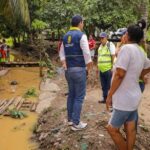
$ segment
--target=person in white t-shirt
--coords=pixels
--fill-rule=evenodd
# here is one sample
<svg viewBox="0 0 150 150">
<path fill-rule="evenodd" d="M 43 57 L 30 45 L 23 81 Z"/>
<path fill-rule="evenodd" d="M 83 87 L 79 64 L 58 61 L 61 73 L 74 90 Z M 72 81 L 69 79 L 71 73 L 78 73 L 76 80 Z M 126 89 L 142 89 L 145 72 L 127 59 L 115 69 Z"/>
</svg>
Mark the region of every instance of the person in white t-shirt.
<svg viewBox="0 0 150 150">
<path fill-rule="evenodd" d="M 109 91 L 108 96 L 106 100 L 106 106 L 109 111 L 109 106 L 113 106 L 113 110 L 112 115 L 107 126 L 108 133 L 110 134 L 112 138 L 119 150 L 133 150 L 134 144 L 135 144 L 136 132 L 136 128 L 138 117 L 138 115 L 137 110 L 140 103 L 141 97 L 141 91 L 139 85 L 139 78 L 141 75 L 141 73 L 143 77 L 146 73 L 150 72 L 150 61 L 144 54 L 140 49 L 139 44 L 144 35 L 144 34 L 143 30 L 145 26 L 144 24 L 139 24 L 141 25 L 132 25 L 128 27 L 127 32 L 126 34 L 128 43 L 121 47 L 121 50 L 119 51 L 116 63 L 114 67 L 114 73 L 113 75 L 111 87 Z M 119 130 L 122 125 L 126 126 L 125 127 L 126 135 L 126 141 L 123 137 L 119 131 Z"/>
</svg>

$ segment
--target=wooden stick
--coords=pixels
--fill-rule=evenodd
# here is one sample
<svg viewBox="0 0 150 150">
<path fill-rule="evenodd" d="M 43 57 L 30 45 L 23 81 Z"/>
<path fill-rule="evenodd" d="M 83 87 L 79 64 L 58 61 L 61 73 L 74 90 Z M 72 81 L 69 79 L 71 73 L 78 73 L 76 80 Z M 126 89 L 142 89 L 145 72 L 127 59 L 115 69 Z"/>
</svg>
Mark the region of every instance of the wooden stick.
<svg viewBox="0 0 150 150">
<path fill-rule="evenodd" d="M 24 101 L 23 104 L 32 104 L 32 102 L 30 101 Z"/>
<path fill-rule="evenodd" d="M 14 106 L 14 108 L 16 108 L 20 102 L 22 98 L 21 96 L 20 96 L 16 98 L 13 104 Z"/>
<path fill-rule="evenodd" d="M 7 103 L 7 101 L 5 99 L 3 103 L 0 107 L 0 111 Z"/>
<path fill-rule="evenodd" d="M 4 106 L 3 107 L 0 111 L 0 114 L 3 114 L 4 112 L 9 106 L 10 105 L 13 103 L 14 99 L 13 97 L 12 99 L 7 101 L 6 105 Z"/>
<path fill-rule="evenodd" d="M 33 103 L 32 107 L 30 111 L 35 112 L 33 111 L 37 111 L 36 110 L 38 103 Z"/>
<path fill-rule="evenodd" d="M 0 107 L 3 105 L 6 100 L 1 100 L 0 105 Z"/>
<path fill-rule="evenodd" d="M 25 99 L 23 97 L 20 101 L 20 102 L 16 108 L 16 110 L 19 110 L 21 107 Z"/>
<path fill-rule="evenodd" d="M 24 102 L 21 107 L 22 108 L 30 108 L 32 104 L 33 103 L 28 104 L 24 104 Z"/>
</svg>

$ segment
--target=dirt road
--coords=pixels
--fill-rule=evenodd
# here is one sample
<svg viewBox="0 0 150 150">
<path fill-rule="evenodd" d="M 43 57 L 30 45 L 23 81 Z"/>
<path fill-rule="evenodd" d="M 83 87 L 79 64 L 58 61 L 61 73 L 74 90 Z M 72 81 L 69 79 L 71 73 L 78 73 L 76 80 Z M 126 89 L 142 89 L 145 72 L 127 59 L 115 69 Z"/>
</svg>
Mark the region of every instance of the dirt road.
<svg viewBox="0 0 150 150">
<path fill-rule="evenodd" d="M 39 123 L 35 132 L 35 139 L 39 142 L 41 150 L 56 150 L 60 149 L 67 150 L 114 150 L 116 149 L 112 141 L 105 128 L 105 124 L 106 125 L 110 116 L 110 115 L 106 110 L 104 104 L 99 104 L 98 101 L 101 95 L 101 91 L 98 85 L 97 85 L 92 88 L 88 85 L 86 99 L 84 103 L 83 108 L 81 120 L 82 120 L 88 123 L 87 129 L 78 132 L 74 132 L 69 129 L 71 128 L 67 126 L 66 113 L 66 98 L 65 94 L 67 91 L 67 85 L 64 79 L 58 79 L 58 78 L 52 81 L 61 86 L 61 91 L 57 95 L 56 99 L 52 103 L 51 107 L 48 109 L 40 116 Z M 150 103 L 149 99 L 150 93 L 149 94 L 150 88 L 150 82 L 147 86 L 143 96 L 143 101 L 139 110 L 141 118 L 139 122 L 138 130 L 137 139 L 135 147 L 135 150 L 150 150 L 150 130 L 149 125 Z M 123 130 L 120 132 L 124 133 Z"/>
</svg>

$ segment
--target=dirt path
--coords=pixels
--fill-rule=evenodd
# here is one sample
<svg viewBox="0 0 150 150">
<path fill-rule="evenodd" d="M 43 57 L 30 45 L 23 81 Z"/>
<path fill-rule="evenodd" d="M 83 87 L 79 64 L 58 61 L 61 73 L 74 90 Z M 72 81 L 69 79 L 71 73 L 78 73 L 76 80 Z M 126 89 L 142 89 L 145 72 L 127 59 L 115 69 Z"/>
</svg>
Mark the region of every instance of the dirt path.
<svg viewBox="0 0 150 150">
<path fill-rule="evenodd" d="M 66 99 L 65 92 L 67 92 L 67 85 L 63 78 L 58 81 L 57 79 L 52 81 L 57 85 L 61 85 L 61 89 L 54 101 L 51 103 L 51 107 L 48 109 L 40 116 L 39 123 L 35 132 L 35 139 L 39 142 L 39 146 L 41 150 L 59 150 L 57 149 L 64 150 L 114 150 L 116 149 L 110 137 L 106 131 L 105 126 L 107 124 L 110 114 L 106 112 L 105 105 L 103 104 L 98 104 L 97 100 L 98 101 L 101 95 L 100 88 L 97 87 L 93 88 L 88 87 L 87 92 L 86 99 L 83 108 L 81 120 L 82 120 L 88 123 L 87 129 L 78 132 L 74 132 L 69 129 L 71 128 L 67 126 L 66 115 Z M 148 127 L 148 119 L 149 107 L 147 107 L 150 101 L 148 103 L 148 96 L 150 88 L 150 84 L 148 84 L 143 97 L 146 97 L 141 105 L 140 114 L 143 113 L 145 114 L 141 116 L 140 125 L 138 128 L 137 142 L 136 140 L 135 150 L 150 150 L 150 130 Z M 144 122 L 142 121 L 144 118 Z M 146 105 L 145 103 L 146 100 Z M 143 107 L 144 104 L 144 109 Z"/>
<path fill-rule="evenodd" d="M 147 84 L 144 92 L 143 95 L 142 101 L 140 106 L 139 113 L 140 117 L 142 118 L 146 125 L 147 124 L 149 127 L 150 125 L 150 79 L 148 83 L 149 84 Z"/>
</svg>

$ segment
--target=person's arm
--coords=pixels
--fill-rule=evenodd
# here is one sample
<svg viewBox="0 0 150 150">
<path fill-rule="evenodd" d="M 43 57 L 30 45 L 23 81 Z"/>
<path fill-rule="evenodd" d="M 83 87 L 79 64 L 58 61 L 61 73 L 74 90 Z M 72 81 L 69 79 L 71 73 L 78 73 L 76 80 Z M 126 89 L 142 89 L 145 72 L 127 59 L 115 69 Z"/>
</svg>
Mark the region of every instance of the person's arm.
<svg viewBox="0 0 150 150">
<path fill-rule="evenodd" d="M 126 71 L 120 68 L 117 68 L 114 76 L 112 82 L 112 84 L 107 97 L 106 104 L 107 110 L 109 110 L 109 106 L 113 105 L 112 104 L 112 96 L 116 91 L 120 85 L 124 78 L 126 73 Z"/>
<path fill-rule="evenodd" d="M 63 42 L 62 42 L 59 53 L 59 56 L 62 63 L 62 67 L 66 70 L 67 68 L 65 55 Z"/>
<path fill-rule="evenodd" d="M 92 68 L 92 61 L 90 51 L 88 42 L 87 37 L 85 34 L 81 37 L 80 44 L 80 46 L 83 52 L 83 54 L 88 71 L 89 70 Z"/>
<path fill-rule="evenodd" d="M 144 76 L 148 73 L 150 72 L 150 59 L 149 59 L 146 57 L 145 59 L 144 68 L 141 73 L 141 76 L 140 77 L 144 79 Z"/>
<path fill-rule="evenodd" d="M 150 68 L 146 69 L 143 69 L 141 75 L 141 79 L 144 79 L 144 76 L 150 72 Z"/>
</svg>

